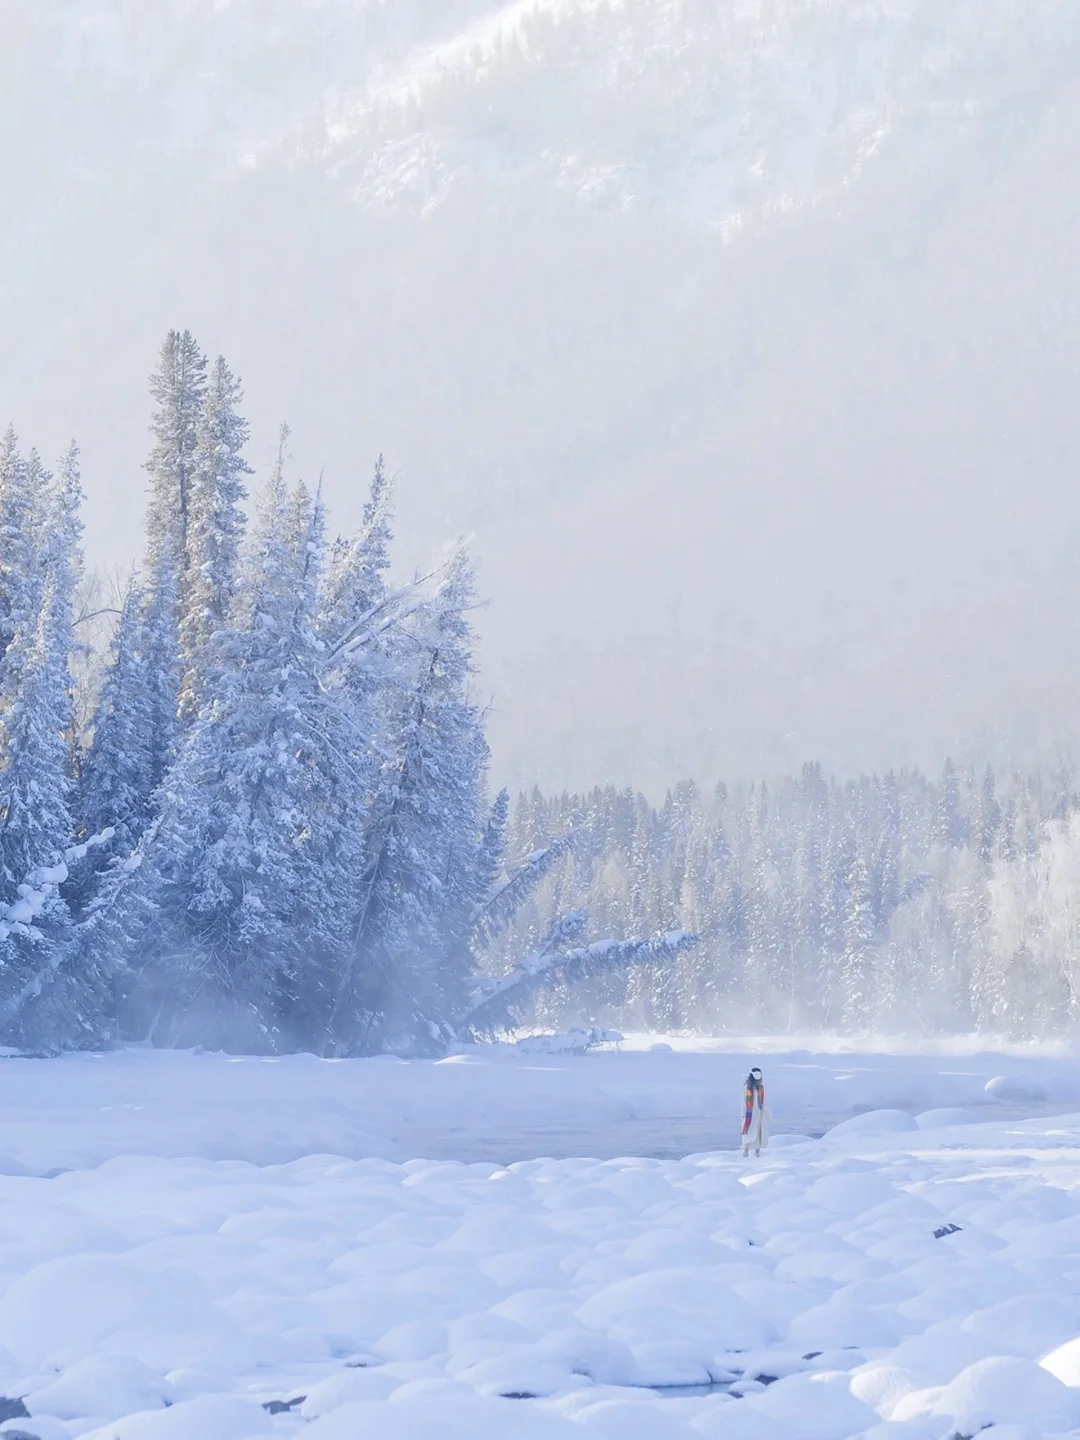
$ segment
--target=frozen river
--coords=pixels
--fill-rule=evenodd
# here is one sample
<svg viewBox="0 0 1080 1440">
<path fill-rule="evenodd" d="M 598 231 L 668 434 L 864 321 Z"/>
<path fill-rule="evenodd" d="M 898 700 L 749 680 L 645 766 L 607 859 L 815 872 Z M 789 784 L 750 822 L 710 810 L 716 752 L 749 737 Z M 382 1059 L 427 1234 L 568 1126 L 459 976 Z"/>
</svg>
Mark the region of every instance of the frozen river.
<svg viewBox="0 0 1080 1440">
<path fill-rule="evenodd" d="M 1007 1121 L 1080 1110 L 1080 1062 L 1067 1057 L 962 1047 L 912 1054 L 774 1048 L 776 1041 L 740 1049 L 736 1042 L 679 1040 L 677 1049 L 657 1053 L 641 1047 L 558 1056 L 526 1056 L 507 1046 L 481 1048 L 440 1061 L 384 1058 L 334 1062 L 303 1055 L 273 1059 L 131 1049 L 106 1055 L 69 1055 L 54 1060 L 0 1059 L 0 1172 L 41 1174 L 90 1166 L 123 1154 L 239 1159 L 264 1165 L 320 1153 L 357 1158 L 488 1160 L 504 1164 L 538 1156 L 611 1158 L 627 1154 L 663 1159 L 736 1147 L 744 1076 L 753 1061 L 764 1065 L 774 1135 L 820 1136 L 839 1122 L 871 1110 L 894 1109 L 910 1115 L 957 1106 L 977 1117 Z"/>
<path fill-rule="evenodd" d="M 708 1118 L 674 1114 L 641 1118 L 612 1118 L 600 1124 L 557 1122 L 519 1127 L 474 1129 L 466 1126 L 426 1131 L 418 1127 L 409 1128 L 408 1146 L 429 1159 L 470 1162 L 494 1160 L 505 1165 L 535 1157 L 612 1159 L 626 1155 L 666 1160 L 707 1152 L 739 1150 L 738 1126 Z M 779 1146 L 792 1137 L 820 1138 L 834 1126 L 853 1117 L 850 1110 L 773 1116 L 773 1136 Z M 1031 1101 L 1017 1104 L 995 1103 L 968 1107 L 973 1120 L 1019 1121 L 1061 1114 L 1061 1103 Z"/>
</svg>

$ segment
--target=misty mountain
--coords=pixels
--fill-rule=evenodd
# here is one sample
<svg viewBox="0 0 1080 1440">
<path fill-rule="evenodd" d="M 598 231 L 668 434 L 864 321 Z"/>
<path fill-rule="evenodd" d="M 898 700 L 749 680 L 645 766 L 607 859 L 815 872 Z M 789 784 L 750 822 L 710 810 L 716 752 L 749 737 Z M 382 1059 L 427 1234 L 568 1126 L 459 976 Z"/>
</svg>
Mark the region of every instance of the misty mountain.
<svg viewBox="0 0 1080 1440">
<path fill-rule="evenodd" d="M 279 418 L 291 421 L 298 459 L 347 524 L 359 519 L 364 483 L 379 450 L 401 474 L 401 525 L 419 559 L 448 532 L 473 531 L 490 608 L 481 618 L 497 770 L 510 781 L 583 786 L 609 777 L 654 791 L 673 778 L 787 770 L 812 756 L 840 769 L 939 760 L 958 746 L 1011 758 L 1069 744 L 1080 691 L 1071 673 L 1077 637 L 1077 163 L 1080 159 L 1080 17 L 1069 1 L 966 0 L 559 3 L 349 3 L 18 0 L 4 9 L 0 67 L 4 215 L 0 222 L 0 417 L 52 454 L 75 432 L 84 445 L 90 557 L 105 569 L 136 558 L 147 416 L 129 398 L 167 327 L 188 324 L 234 360 L 254 396 L 252 464 L 267 468 Z"/>
</svg>

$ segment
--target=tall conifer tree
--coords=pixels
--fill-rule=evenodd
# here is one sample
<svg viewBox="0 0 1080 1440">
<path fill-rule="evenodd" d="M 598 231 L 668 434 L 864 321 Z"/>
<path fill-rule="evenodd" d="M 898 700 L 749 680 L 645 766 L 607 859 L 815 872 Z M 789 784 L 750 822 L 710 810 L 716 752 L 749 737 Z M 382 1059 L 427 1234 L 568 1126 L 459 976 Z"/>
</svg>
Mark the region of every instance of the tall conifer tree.
<svg viewBox="0 0 1080 1440">
<path fill-rule="evenodd" d="M 23 650 L 17 696 L 6 717 L 0 788 L 0 875 L 8 924 L 5 928 L 0 1030 L 7 1042 L 48 1049 L 97 1036 L 95 1021 L 81 1004 L 80 976 L 71 970 L 74 950 L 69 911 L 57 887 L 66 876 L 65 856 L 73 842 L 73 685 L 69 664 L 73 648 L 73 605 L 81 570 L 81 488 L 77 451 L 73 445 L 64 458 L 55 484 L 33 456 L 26 470 L 33 487 L 48 485 L 47 493 L 32 496 L 46 536 L 40 553 L 39 602 L 32 633 L 15 635 L 10 652 Z"/>
<path fill-rule="evenodd" d="M 41 597 L 42 571 L 40 548 L 48 479 L 35 452 L 28 461 L 21 455 L 15 431 L 9 427 L 0 444 L 0 724 L 17 696 L 23 668 L 27 662 Z"/>
<path fill-rule="evenodd" d="M 242 454 L 249 428 L 237 408 L 242 398 L 242 387 L 221 356 L 211 366 L 197 417 L 188 509 L 186 578 L 181 593 L 182 610 L 179 627 L 183 674 L 180 702 L 182 714 L 192 719 L 201 699 L 203 673 L 210 659 L 209 647 L 213 636 L 226 626 L 233 597 L 244 518 L 240 505 L 246 495 L 244 477 L 252 473 Z"/>
<path fill-rule="evenodd" d="M 178 603 L 184 601 L 191 560 L 191 527 L 200 420 L 206 389 L 207 360 L 189 331 L 169 331 L 161 349 L 158 366 L 150 380 L 150 391 L 156 407 L 151 426 L 154 443 L 146 467 L 151 485 L 151 497 L 147 515 L 147 541 L 152 570 L 161 557 L 168 556 L 178 576 Z"/>
</svg>

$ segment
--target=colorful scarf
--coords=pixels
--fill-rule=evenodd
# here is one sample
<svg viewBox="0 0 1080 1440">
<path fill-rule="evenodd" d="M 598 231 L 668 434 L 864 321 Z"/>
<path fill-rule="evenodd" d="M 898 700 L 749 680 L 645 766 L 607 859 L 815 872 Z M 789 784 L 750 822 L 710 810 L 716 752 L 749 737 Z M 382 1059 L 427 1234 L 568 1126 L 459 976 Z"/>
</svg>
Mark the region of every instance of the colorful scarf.
<svg viewBox="0 0 1080 1440">
<path fill-rule="evenodd" d="M 750 1131 L 753 1117 L 754 1097 L 756 1091 L 759 1101 L 759 1107 L 763 1112 L 765 1104 L 765 1092 L 763 1079 L 751 1073 L 746 1080 L 744 1099 L 745 1103 L 744 1118 L 742 1132 L 745 1136 Z"/>
</svg>

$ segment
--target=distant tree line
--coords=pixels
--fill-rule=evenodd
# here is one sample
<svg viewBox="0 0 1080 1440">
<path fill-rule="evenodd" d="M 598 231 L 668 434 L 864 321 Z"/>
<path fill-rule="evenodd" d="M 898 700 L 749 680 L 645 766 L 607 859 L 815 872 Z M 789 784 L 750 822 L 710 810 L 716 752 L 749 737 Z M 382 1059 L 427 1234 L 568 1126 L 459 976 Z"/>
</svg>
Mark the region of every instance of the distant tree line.
<svg viewBox="0 0 1080 1440">
<path fill-rule="evenodd" d="M 732 1029 L 984 1033 L 1023 1037 L 1063 1034 L 1080 1023 L 1080 793 L 1069 765 L 1025 775 L 947 764 L 935 779 L 911 769 L 839 784 L 811 763 L 792 779 L 704 791 L 691 782 L 677 786 L 657 809 L 631 790 L 597 789 L 585 796 L 522 794 L 513 809 L 512 844 L 523 854 L 571 828 L 578 841 L 518 915 L 504 943 L 510 949 L 527 944 L 551 905 L 588 904 L 595 921 L 617 934 L 682 925 L 700 934 L 701 944 L 665 967 L 605 977 L 577 990 L 539 996 L 532 1018 L 551 1023 L 570 1019 L 653 1029 Z"/>
<path fill-rule="evenodd" d="M 79 455 L 72 446 L 54 475 L 8 431 L 0 443 L 0 1043 L 40 1053 L 147 1038 L 156 1044 L 353 1054 L 390 1049 L 431 1051 L 502 1026 L 545 984 L 678 955 L 692 943 L 685 934 L 589 944 L 584 914 L 554 916 L 537 948 L 501 957 L 493 974 L 485 956 L 564 850 L 562 841 L 508 873 L 504 863 L 507 796 L 488 797 L 484 715 L 471 690 L 473 574 L 466 550 L 452 547 L 428 574 L 396 587 L 389 579 L 393 487 L 379 461 L 357 535 L 328 542 L 322 497 L 286 480 L 287 432 L 248 524 L 241 386 L 223 359 L 209 363 L 189 332 L 170 332 L 150 384 L 154 404 L 144 567 L 123 595 L 90 706 L 80 705 L 73 671 L 85 648 L 76 607 L 82 571 Z"/>
</svg>

